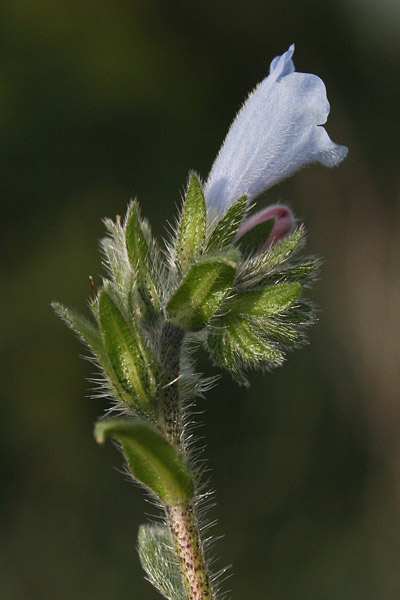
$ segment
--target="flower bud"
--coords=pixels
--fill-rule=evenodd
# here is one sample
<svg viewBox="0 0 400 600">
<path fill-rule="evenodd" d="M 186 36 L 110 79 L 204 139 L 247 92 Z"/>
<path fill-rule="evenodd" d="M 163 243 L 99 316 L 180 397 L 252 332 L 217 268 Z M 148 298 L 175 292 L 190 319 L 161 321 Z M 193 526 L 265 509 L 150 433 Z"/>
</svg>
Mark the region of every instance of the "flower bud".
<svg viewBox="0 0 400 600">
<path fill-rule="evenodd" d="M 250 233 L 258 226 L 268 221 L 273 220 L 272 228 L 266 239 L 258 249 L 260 251 L 265 251 L 272 245 L 284 238 L 291 230 L 293 226 L 293 217 L 291 212 L 287 207 L 280 205 L 275 205 L 266 208 L 258 212 L 243 222 L 238 231 L 236 238 L 238 241 L 246 235 Z"/>
</svg>

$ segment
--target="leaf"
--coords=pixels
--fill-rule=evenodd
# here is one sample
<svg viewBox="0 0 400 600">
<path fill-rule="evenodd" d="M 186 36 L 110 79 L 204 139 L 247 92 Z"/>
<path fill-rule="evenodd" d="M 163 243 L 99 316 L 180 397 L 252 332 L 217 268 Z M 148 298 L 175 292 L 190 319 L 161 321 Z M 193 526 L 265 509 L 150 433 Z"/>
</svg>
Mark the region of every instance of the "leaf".
<svg viewBox="0 0 400 600">
<path fill-rule="evenodd" d="M 145 310 L 146 316 L 150 319 L 155 317 L 159 308 L 159 296 L 156 283 L 157 279 L 156 270 L 154 262 L 154 255 L 156 251 L 149 228 L 146 222 L 141 219 L 139 211 L 138 203 L 135 201 L 130 204 L 126 218 L 125 229 L 126 247 L 129 260 L 135 271 L 136 276 L 137 288 Z"/>
<path fill-rule="evenodd" d="M 143 341 L 140 332 L 132 319 L 129 326 L 107 291 L 103 290 L 98 295 L 100 326 L 102 335 L 107 353 L 120 385 L 128 394 L 132 396 L 132 400 L 137 399 L 142 408 L 146 408 L 155 394 L 156 388 L 156 368 L 155 361 L 150 351 Z"/>
<path fill-rule="evenodd" d="M 279 284 L 262 289 L 239 293 L 225 303 L 226 308 L 232 317 L 243 315 L 248 318 L 263 318 L 282 313 L 288 309 L 298 298 L 301 292 L 301 285 L 298 283 L 289 283 L 285 284 Z"/>
<path fill-rule="evenodd" d="M 142 267 L 147 265 L 148 261 L 149 249 L 142 225 L 137 201 L 133 201 L 129 206 L 125 226 L 126 246 L 129 259 L 133 267 L 137 268 L 139 272 Z"/>
<path fill-rule="evenodd" d="M 141 525 L 139 529 L 138 542 L 138 550 L 142 566 L 146 573 L 149 581 L 169 600 L 185 600 L 187 598 L 180 570 L 177 556 L 175 552 L 171 533 L 168 527 L 164 525 Z"/>
<path fill-rule="evenodd" d="M 113 370 L 101 336 L 100 330 L 92 323 L 89 320 L 72 309 L 68 308 L 57 302 L 53 302 L 52 306 L 58 316 L 60 316 L 64 321 L 80 338 L 89 348 L 102 366 L 107 374 L 113 375 Z"/>
<path fill-rule="evenodd" d="M 242 252 L 253 253 L 259 250 L 266 242 L 275 224 L 275 219 L 271 218 L 261 222 L 252 227 L 237 240 L 236 244 Z"/>
<path fill-rule="evenodd" d="M 236 200 L 228 209 L 217 224 L 210 236 L 207 246 L 207 252 L 213 252 L 225 249 L 231 245 L 235 237 L 246 212 L 247 202 L 247 196 L 244 195 Z"/>
<path fill-rule="evenodd" d="M 118 219 L 115 224 L 111 219 L 106 218 L 104 223 L 108 231 L 108 236 L 101 240 L 101 246 L 105 256 L 105 265 L 111 277 L 114 281 L 118 289 L 125 292 L 131 277 L 131 268 L 127 258 L 127 254 L 125 244 L 124 232 Z"/>
<path fill-rule="evenodd" d="M 94 433 L 96 441 L 102 445 L 107 437 L 115 438 L 120 442 L 130 470 L 135 478 L 150 490 L 163 502 L 168 505 L 174 505 L 188 502 L 193 498 L 194 486 L 191 472 L 186 466 L 175 448 L 147 423 L 125 419 L 116 420 L 101 420 L 96 423 Z"/>
<path fill-rule="evenodd" d="M 176 248 L 176 255 L 178 263 L 185 272 L 194 259 L 198 256 L 203 248 L 205 238 L 206 226 L 206 206 L 202 188 L 197 176 L 193 173 L 190 178 L 180 222 Z"/>
<path fill-rule="evenodd" d="M 198 262 L 193 265 L 179 287 L 170 300 L 167 306 L 167 315 L 170 322 L 182 329 L 189 331 L 198 331 L 208 322 L 222 302 L 229 293 L 232 287 L 236 271 L 236 252 L 229 255 L 208 258 Z"/>
</svg>

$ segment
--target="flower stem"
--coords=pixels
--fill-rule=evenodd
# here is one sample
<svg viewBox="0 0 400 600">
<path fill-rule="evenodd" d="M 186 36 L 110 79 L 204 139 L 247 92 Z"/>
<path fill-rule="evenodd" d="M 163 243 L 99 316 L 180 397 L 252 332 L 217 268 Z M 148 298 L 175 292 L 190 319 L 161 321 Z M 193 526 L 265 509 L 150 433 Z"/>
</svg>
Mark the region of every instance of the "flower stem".
<svg viewBox="0 0 400 600">
<path fill-rule="evenodd" d="M 193 506 L 188 504 L 180 506 L 167 506 L 166 511 L 170 528 L 172 534 L 182 576 L 187 596 L 187 600 L 212 600 L 214 596 L 210 581 L 200 538 L 199 527 L 194 508 Z"/>
</svg>

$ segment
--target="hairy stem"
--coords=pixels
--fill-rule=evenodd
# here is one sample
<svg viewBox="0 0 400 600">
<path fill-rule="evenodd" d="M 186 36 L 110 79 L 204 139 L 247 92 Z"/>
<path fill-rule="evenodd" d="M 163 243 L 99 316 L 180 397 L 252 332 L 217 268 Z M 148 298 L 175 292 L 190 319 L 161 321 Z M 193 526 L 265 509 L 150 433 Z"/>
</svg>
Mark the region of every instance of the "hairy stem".
<svg viewBox="0 0 400 600">
<path fill-rule="evenodd" d="M 180 360 L 184 332 L 167 321 L 161 330 L 160 341 L 160 354 L 162 365 L 162 372 L 161 391 L 159 399 L 162 415 L 159 424 L 159 429 L 178 450 L 183 450 L 183 433 L 182 410 L 179 392 Z"/>
<path fill-rule="evenodd" d="M 171 532 L 173 537 L 175 548 L 177 554 L 187 596 L 187 600 L 212 600 L 214 597 L 206 564 L 199 531 L 199 527 L 193 506 L 188 504 L 179 506 L 167 506 L 166 511 Z"/>
<path fill-rule="evenodd" d="M 212 600 L 214 596 L 211 586 L 203 549 L 198 523 L 194 507 L 191 503 L 186 505 L 166 506 L 165 509 L 168 523 L 171 531 L 188 600 Z M 160 341 L 160 355 L 163 367 L 162 387 L 160 397 L 160 403 L 162 416 L 159 422 L 159 429 L 180 452 L 184 452 L 185 446 L 182 407 L 179 391 L 180 365 L 181 354 L 184 332 L 170 323 L 166 322 L 161 330 Z"/>
</svg>

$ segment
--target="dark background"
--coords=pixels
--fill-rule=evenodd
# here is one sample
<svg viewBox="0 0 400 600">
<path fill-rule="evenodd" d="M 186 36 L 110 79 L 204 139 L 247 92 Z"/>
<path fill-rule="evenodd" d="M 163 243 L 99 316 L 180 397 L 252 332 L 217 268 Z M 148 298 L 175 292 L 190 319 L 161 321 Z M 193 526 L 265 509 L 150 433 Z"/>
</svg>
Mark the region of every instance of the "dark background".
<svg viewBox="0 0 400 600">
<path fill-rule="evenodd" d="M 307 347 L 291 355 L 283 368 L 265 376 L 253 375 L 251 390 L 238 389 L 226 376 L 200 405 L 206 425 L 198 432 L 205 437 L 217 504 L 210 516 L 219 520 L 214 532 L 225 537 L 217 543 L 218 568 L 232 562 L 234 576 L 225 584 L 233 599 L 272 600 L 379 600 L 400 598 L 400 382 L 399 109 L 400 9 L 396 0 L 214 1 L 3 0 L 1 5 L 0 90 L 1 290 L 0 301 L 2 356 L 0 562 L 1 598 L 8 600 L 156 600 L 157 594 L 143 578 L 135 547 L 138 527 L 154 509 L 146 504 L 140 491 L 120 475 L 121 459 L 111 444 L 99 448 L 92 438 L 92 426 L 106 404 L 87 397 L 92 365 L 76 356 L 85 351 L 49 309 L 53 298 L 86 311 L 89 273 L 98 281 L 102 270 L 97 241 L 103 234 L 102 217 L 123 214 L 130 198 L 137 195 L 158 236 L 173 217 L 191 167 L 205 178 L 234 114 L 251 88 L 266 75 L 270 60 L 296 42 L 295 64 L 299 71 L 316 73 L 325 80 L 332 109 L 327 128 L 334 141 L 350 146 L 349 156 L 337 170 L 313 166 L 267 192 L 264 202 L 288 202 L 309 231 L 308 251 L 324 257 L 321 277 L 311 294 L 322 310 Z M 200 367 L 210 375 L 213 371 L 201 354 Z"/>
</svg>

